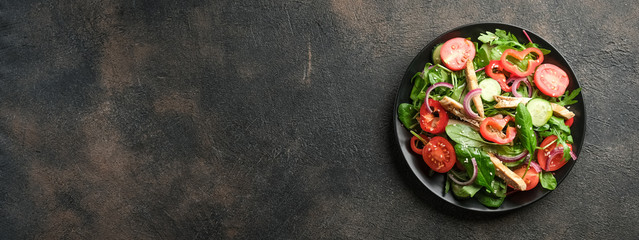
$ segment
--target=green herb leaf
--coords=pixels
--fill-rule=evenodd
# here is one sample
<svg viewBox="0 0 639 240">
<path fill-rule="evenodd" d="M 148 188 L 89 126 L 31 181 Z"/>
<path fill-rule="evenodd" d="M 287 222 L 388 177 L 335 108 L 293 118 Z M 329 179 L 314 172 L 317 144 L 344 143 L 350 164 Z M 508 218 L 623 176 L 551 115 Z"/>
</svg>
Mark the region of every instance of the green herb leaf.
<svg viewBox="0 0 639 240">
<path fill-rule="evenodd" d="M 557 184 L 556 180 L 553 174 L 549 172 L 541 172 L 539 176 L 542 187 L 549 190 L 553 190 L 556 188 Z"/>
<path fill-rule="evenodd" d="M 451 183 L 452 187 L 452 192 L 453 190 L 454 195 L 460 198 L 469 198 L 474 196 L 482 187 L 480 186 L 474 185 L 474 184 L 466 186 L 462 186 L 454 183 Z"/>
<path fill-rule="evenodd" d="M 519 103 L 516 109 L 515 123 L 518 130 L 517 135 L 522 144 L 530 153 L 534 153 L 537 146 L 537 140 L 533 128 L 531 115 L 523 103 Z M 534 154 L 531 154 L 531 158 L 534 157 Z"/>
<path fill-rule="evenodd" d="M 478 38 L 478 40 L 484 43 L 491 43 L 498 38 L 494 33 L 487 31 L 484 33 L 480 33 L 480 35 Z"/>
<path fill-rule="evenodd" d="M 487 66 L 490 60 L 490 56 L 491 48 L 489 44 L 482 44 L 482 46 L 478 49 L 475 51 L 477 52 L 474 59 L 473 59 L 475 67 L 475 69 L 478 69 Z"/>
<path fill-rule="evenodd" d="M 446 126 L 445 130 L 447 135 L 455 142 L 462 145 L 473 147 L 482 147 L 488 145 L 495 145 L 495 143 L 491 143 L 483 139 L 478 131 L 471 127 L 465 124 L 451 124 Z"/>
<path fill-rule="evenodd" d="M 502 206 L 501 205 L 505 199 L 505 197 L 499 197 L 481 190 L 476 196 L 477 196 L 477 200 L 485 206 L 488 207 L 496 208 L 500 206 Z"/>
<path fill-rule="evenodd" d="M 474 157 L 477 164 L 478 170 L 476 179 L 475 184 L 485 187 L 491 191 L 493 191 L 492 182 L 494 178 L 495 174 L 495 168 L 487 153 L 480 148 L 469 147 L 461 144 L 456 144 L 454 148 L 457 156 L 457 160 L 466 168 L 468 176 L 472 175 L 473 168 L 471 160 Z"/>
<path fill-rule="evenodd" d="M 577 103 L 577 101 L 573 99 L 577 97 L 581 90 L 581 88 L 577 88 L 571 92 L 567 91 L 565 93 L 563 96 L 559 97 L 560 101 L 559 101 L 555 103 L 562 106 L 571 105 Z"/>
<path fill-rule="evenodd" d="M 551 117 L 548 122 L 548 123 L 554 127 L 558 128 L 559 130 L 568 134 L 572 133 L 571 132 L 570 129 L 566 124 L 565 126 L 565 122 L 563 119 L 553 116 L 551 116 Z"/>
<path fill-rule="evenodd" d="M 413 83 L 413 87 L 411 90 L 410 98 L 413 100 L 413 105 L 417 106 L 420 102 L 420 98 L 419 97 L 420 93 L 423 93 L 428 85 L 428 84 L 424 78 L 423 78 L 421 73 L 416 73 L 411 80 Z M 423 97 L 421 100 L 423 101 Z"/>
<path fill-rule="evenodd" d="M 398 106 L 398 117 L 400 121 L 407 129 L 411 129 L 417 126 L 417 121 L 415 117 L 417 115 L 418 111 L 419 110 L 415 109 L 413 105 L 407 103 L 403 103 Z"/>
</svg>

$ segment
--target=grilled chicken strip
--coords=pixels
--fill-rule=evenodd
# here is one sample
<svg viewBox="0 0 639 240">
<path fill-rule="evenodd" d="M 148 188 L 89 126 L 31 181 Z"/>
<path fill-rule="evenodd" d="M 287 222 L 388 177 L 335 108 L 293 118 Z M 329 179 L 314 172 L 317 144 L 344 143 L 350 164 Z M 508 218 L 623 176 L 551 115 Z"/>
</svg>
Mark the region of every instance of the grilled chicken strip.
<svg viewBox="0 0 639 240">
<path fill-rule="evenodd" d="M 467 61 L 466 67 L 465 70 L 467 82 L 468 90 L 471 91 L 477 88 L 478 88 L 478 81 L 475 72 L 474 66 L 472 61 Z M 477 110 L 478 114 L 481 118 L 485 118 L 483 104 L 480 95 L 477 95 L 472 99 L 475 106 Z"/>
<path fill-rule="evenodd" d="M 532 98 L 516 97 L 494 96 L 497 103 L 494 108 L 516 108 L 519 103 L 523 103 L 526 104 Z M 560 105 L 554 103 L 550 103 L 551 107 L 553 111 L 553 115 L 566 119 L 570 119 L 576 115 L 564 107 Z"/>
<path fill-rule="evenodd" d="M 488 153 L 489 156 L 495 167 L 497 176 L 502 179 L 510 186 L 517 190 L 521 191 L 525 190 L 527 186 L 523 179 L 518 175 L 504 165 L 502 163 L 494 154 Z"/>
<path fill-rule="evenodd" d="M 479 128 L 480 124 L 483 119 L 484 118 L 478 119 L 474 119 L 465 114 L 465 111 L 463 105 L 455 100 L 447 96 L 444 96 L 440 101 L 440 103 L 444 109 L 448 112 L 453 114 L 463 120 L 478 128 Z"/>
</svg>

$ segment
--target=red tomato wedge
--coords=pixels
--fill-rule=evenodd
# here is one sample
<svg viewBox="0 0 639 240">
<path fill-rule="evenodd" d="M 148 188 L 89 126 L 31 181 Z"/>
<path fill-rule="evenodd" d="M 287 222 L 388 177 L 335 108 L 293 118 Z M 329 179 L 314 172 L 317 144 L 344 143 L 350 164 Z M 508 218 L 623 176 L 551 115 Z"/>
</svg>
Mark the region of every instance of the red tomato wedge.
<svg viewBox="0 0 639 240">
<path fill-rule="evenodd" d="M 433 99 L 428 99 L 428 103 L 433 109 L 432 113 L 426 113 L 425 106 L 427 104 L 422 104 L 420 111 L 420 118 L 419 122 L 422 129 L 429 133 L 435 134 L 439 134 L 445 131 L 445 128 L 448 123 L 449 119 L 447 113 L 443 108 L 439 102 Z M 435 116 L 435 113 L 438 113 L 439 118 Z"/>
<path fill-rule="evenodd" d="M 444 43 L 441 48 L 440 53 L 441 58 L 444 65 L 451 70 L 458 71 L 464 69 L 466 65 L 467 61 L 472 60 L 475 55 L 475 46 L 470 40 L 462 38 L 457 37 L 449 40 Z"/>
<path fill-rule="evenodd" d="M 533 189 L 539 182 L 539 177 L 537 171 L 533 168 L 532 167 L 527 170 L 529 171 L 526 171 L 526 167 L 525 165 L 513 171 L 516 174 L 521 177 L 523 177 L 523 179 L 526 184 L 526 189 L 523 191 L 527 191 Z M 524 173 L 526 173 L 525 175 L 524 177 Z"/>
<path fill-rule="evenodd" d="M 423 143 L 420 139 L 415 136 L 413 136 L 410 140 L 411 148 L 413 151 L 414 152 L 421 155 L 423 150 L 423 147 L 418 147 L 421 146 L 425 146 L 426 144 L 430 139 L 430 138 L 425 135 L 421 134 L 419 134 L 420 137 L 426 141 L 426 143 Z"/>
<path fill-rule="evenodd" d="M 555 65 L 551 64 L 541 64 L 536 70 L 534 76 L 534 82 L 535 84 L 543 94 L 553 97 L 558 97 L 564 94 L 567 87 L 569 83 L 568 77 L 565 71 Z"/>
<path fill-rule="evenodd" d="M 540 147 L 546 147 L 542 150 L 537 150 L 537 159 L 540 166 L 543 170 L 550 171 L 555 171 L 559 169 L 565 165 L 568 161 L 563 159 L 563 154 L 560 154 L 549 160 L 548 157 L 549 152 L 553 150 L 557 146 L 556 142 L 551 144 L 550 143 L 556 140 L 558 136 L 552 135 L 545 138 L 541 143 Z M 571 151 L 572 149 L 572 144 L 567 144 Z"/>
<path fill-rule="evenodd" d="M 453 147 L 449 141 L 444 138 L 439 136 L 434 136 L 423 149 L 422 155 L 425 162 L 430 168 L 436 172 L 443 173 L 447 172 L 455 165 L 456 161 L 456 156 L 455 151 Z"/>
<path fill-rule="evenodd" d="M 565 121 L 565 125 L 569 127 L 571 127 L 574 122 L 574 117 L 566 120 Z"/>
</svg>

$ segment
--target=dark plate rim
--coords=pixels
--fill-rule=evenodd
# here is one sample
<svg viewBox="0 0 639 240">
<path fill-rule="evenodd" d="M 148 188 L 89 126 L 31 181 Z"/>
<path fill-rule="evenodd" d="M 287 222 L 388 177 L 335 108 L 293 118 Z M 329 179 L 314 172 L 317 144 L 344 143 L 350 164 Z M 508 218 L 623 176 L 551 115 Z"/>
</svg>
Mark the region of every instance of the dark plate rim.
<svg viewBox="0 0 639 240">
<path fill-rule="evenodd" d="M 414 164 L 411 164 L 408 156 L 414 154 L 405 146 L 409 144 L 400 142 L 400 129 L 406 131 L 399 121 L 397 112 L 401 99 L 401 91 L 405 84 L 407 78 L 410 85 L 410 78 L 416 73 L 410 69 L 417 62 L 421 60 L 420 56 L 430 52 L 435 44 L 439 43 L 438 39 L 464 29 L 478 27 L 487 30 L 498 28 L 515 28 L 527 32 L 531 39 L 537 39 L 543 42 L 543 47 L 551 49 L 554 60 L 565 63 L 561 65 L 573 80 L 569 86 L 569 89 L 575 89 L 580 87 L 576 76 L 569 63 L 554 46 L 534 32 L 519 26 L 503 23 L 485 22 L 462 25 L 447 31 L 436 37 L 424 46 L 408 66 L 400 84 L 397 89 L 393 112 L 393 126 L 395 139 L 405 161 L 403 163 L 407 164 L 411 170 L 423 185 L 430 190 L 430 192 L 445 201 L 457 207 L 471 211 L 482 212 L 503 212 L 518 209 L 529 205 L 539 200 L 548 195 L 551 191 L 543 189 L 537 188 L 530 191 L 536 191 L 537 196 L 531 200 L 518 204 L 510 205 L 504 208 L 504 204 L 498 208 L 489 208 L 482 205 L 475 199 L 458 200 L 458 199 L 445 196 L 441 193 L 437 193 L 430 185 Z M 583 91 L 577 98 L 578 102 L 576 105 L 580 105 L 579 118 L 575 117 L 575 122 L 580 121 L 580 129 L 571 129 L 575 138 L 575 130 L 580 130 L 580 138 L 573 143 L 573 149 L 578 160 L 584 142 L 586 125 L 586 117 L 585 104 L 583 100 Z M 557 188 L 552 191 L 557 191 L 563 181 L 571 171 L 576 161 L 571 160 L 561 169 L 562 175 L 557 178 Z M 462 201 L 475 201 L 482 207 L 471 207 L 461 204 Z M 494 25 L 499 27 L 484 28 L 489 25 Z M 519 192 L 517 194 L 525 194 L 530 192 Z M 505 201 L 510 201 L 508 196 Z M 538 43 L 538 41 L 532 40 Z M 452 193 L 447 194 L 452 195 Z"/>
</svg>

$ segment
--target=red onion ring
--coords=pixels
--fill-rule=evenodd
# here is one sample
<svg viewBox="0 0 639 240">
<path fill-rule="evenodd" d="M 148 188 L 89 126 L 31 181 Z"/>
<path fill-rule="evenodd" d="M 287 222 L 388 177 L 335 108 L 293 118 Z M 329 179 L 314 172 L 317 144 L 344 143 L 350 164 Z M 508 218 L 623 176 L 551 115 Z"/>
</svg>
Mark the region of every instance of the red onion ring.
<svg viewBox="0 0 639 240">
<path fill-rule="evenodd" d="M 451 172 L 448 172 L 448 176 L 451 180 L 457 184 L 462 186 L 466 186 L 472 184 L 475 180 L 477 176 L 478 173 L 478 169 L 477 164 L 475 158 L 471 158 L 471 160 L 473 167 L 473 173 L 471 177 L 468 181 L 462 182 L 458 180 L 453 176 Z"/>
<path fill-rule="evenodd" d="M 551 151 L 546 154 L 548 157 L 547 161 L 546 162 L 546 167 L 544 168 L 548 169 L 550 161 L 560 154 L 563 156 L 563 147 L 559 146 L 557 147 L 556 147 Z"/>
<path fill-rule="evenodd" d="M 528 150 L 525 150 L 521 153 L 515 156 L 504 156 L 496 154 L 496 157 L 499 159 L 503 162 L 513 162 L 518 161 L 527 156 L 529 152 Z"/>
<path fill-rule="evenodd" d="M 573 160 L 577 160 L 577 157 L 573 151 L 571 149 L 570 154 L 573 159 Z"/>
<path fill-rule="evenodd" d="M 425 109 L 428 114 L 432 113 L 432 111 L 429 105 L 428 104 L 428 97 L 430 93 L 434 88 L 442 86 L 445 87 L 452 89 L 454 86 L 450 83 L 444 82 L 440 82 L 434 84 L 427 89 L 425 93 L 425 99 L 424 103 L 425 105 Z"/>
<path fill-rule="evenodd" d="M 485 69 L 485 67 L 483 67 L 478 69 L 474 72 L 478 72 Z"/>
<path fill-rule="evenodd" d="M 522 30 L 524 34 L 530 43 L 533 43 L 530 38 L 526 31 L 524 30 Z"/>
<path fill-rule="evenodd" d="M 537 162 L 530 162 L 530 166 L 534 169 L 539 173 L 543 172 L 542 171 L 541 167 L 540 166 Z"/>
<path fill-rule="evenodd" d="M 513 96 L 517 97 L 521 97 L 523 96 L 516 91 L 522 81 L 525 83 L 526 83 L 528 95 L 530 95 L 527 97 L 532 97 L 532 87 L 530 83 L 527 78 L 523 77 L 525 78 L 520 78 L 514 79 L 514 81 L 511 88 L 512 88 L 512 92 Z"/>
<path fill-rule="evenodd" d="M 464 99 L 463 104 L 465 112 L 468 116 L 475 119 L 479 119 L 480 117 L 477 113 L 473 112 L 471 107 L 470 104 L 472 98 L 480 94 L 481 94 L 481 88 L 477 88 L 468 92 Z"/>
</svg>

